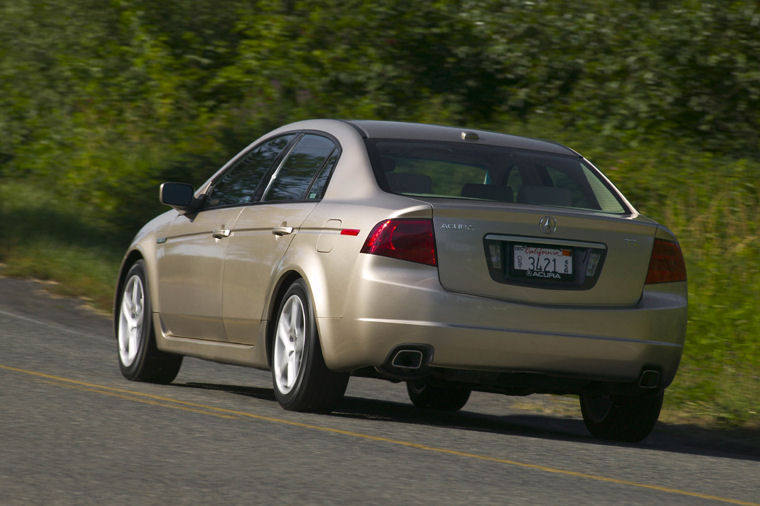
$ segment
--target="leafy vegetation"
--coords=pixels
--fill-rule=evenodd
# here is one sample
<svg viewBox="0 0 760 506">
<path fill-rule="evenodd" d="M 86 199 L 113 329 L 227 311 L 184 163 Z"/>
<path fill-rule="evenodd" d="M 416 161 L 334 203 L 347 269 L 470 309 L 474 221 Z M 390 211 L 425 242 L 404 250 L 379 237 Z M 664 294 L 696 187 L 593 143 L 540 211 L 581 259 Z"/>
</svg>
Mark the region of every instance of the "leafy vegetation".
<svg viewBox="0 0 760 506">
<path fill-rule="evenodd" d="M 418 121 L 471 126 L 547 138 L 568 144 L 596 162 L 641 211 L 669 225 L 681 239 L 689 271 L 690 311 L 687 344 L 682 366 L 667 399 L 668 406 L 732 423 L 757 423 L 760 400 L 760 314 L 756 299 L 760 291 L 760 233 L 755 215 L 760 199 L 757 181 L 760 170 L 760 5 L 750 0 L 580 0 L 570 3 L 548 0 L 374 1 L 229 0 L 222 6 L 209 0 L 112 0 L 17 0 L 0 4 L 0 256 L 7 273 L 58 279 L 69 291 L 88 294 L 106 307 L 122 249 L 140 224 L 159 211 L 155 189 L 162 180 L 182 180 L 198 184 L 230 155 L 271 127 L 293 120 L 320 116 Z"/>
<path fill-rule="evenodd" d="M 6 264 L 0 271 L 1 275 L 31 276 L 40 279 L 58 281 L 57 291 L 65 295 L 84 296 L 98 309 L 109 310 L 112 304 L 115 280 L 120 261 L 127 243 L 117 239 L 109 227 L 98 225 L 98 221 L 71 209 L 71 204 L 56 196 L 48 190 L 29 187 L 21 183 L 4 181 L 0 189 L 0 219 L 2 223 L 0 249 L 0 260 Z"/>
</svg>

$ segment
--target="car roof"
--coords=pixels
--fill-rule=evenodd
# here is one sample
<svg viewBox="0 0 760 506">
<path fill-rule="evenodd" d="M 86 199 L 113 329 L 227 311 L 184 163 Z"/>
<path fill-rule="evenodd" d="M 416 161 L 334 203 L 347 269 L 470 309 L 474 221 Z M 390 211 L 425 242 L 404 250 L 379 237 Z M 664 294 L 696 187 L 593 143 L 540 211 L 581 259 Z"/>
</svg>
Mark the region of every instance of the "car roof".
<svg viewBox="0 0 760 506">
<path fill-rule="evenodd" d="M 415 123 L 384 121 L 358 120 L 346 121 L 356 128 L 365 139 L 398 139 L 470 142 L 514 148 L 533 150 L 566 155 L 581 156 L 570 148 L 554 142 L 481 130 Z M 477 140 L 464 140 L 465 133 L 469 136 L 476 135 Z"/>
</svg>

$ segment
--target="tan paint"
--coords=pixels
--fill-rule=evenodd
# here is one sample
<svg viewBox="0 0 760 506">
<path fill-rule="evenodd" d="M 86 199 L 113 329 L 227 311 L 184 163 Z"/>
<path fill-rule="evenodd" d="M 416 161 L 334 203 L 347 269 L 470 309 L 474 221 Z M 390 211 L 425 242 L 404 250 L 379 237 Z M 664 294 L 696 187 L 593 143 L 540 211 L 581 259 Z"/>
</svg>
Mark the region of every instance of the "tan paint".
<svg viewBox="0 0 760 506">
<path fill-rule="evenodd" d="M 439 367 L 596 375 L 625 381 L 636 377 L 643 364 L 661 367 L 666 384 L 672 380 L 681 354 L 686 322 L 686 282 L 643 287 L 653 237 L 674 239 L 666 229 L 634 212 L 624 218 L 583 211 L 534 208 L 530 206 L 424 200 L 385 193 L 379 189 L 370 167 L 363 141 L 356 129 L 343 122 L 317 120 L 288 125 L 271 134 L 302 129 L 326 131 L 338 140 L 343 151 L 323 200 L 318 203 L 249 205 L 213 215 L 205 211 L 190 220 L 171 210 L 145 226 L 130 248 L 145 257 L 157 327 L 157 342 L 160 349 L 226 362 L 267 367 L 265 346 L 270 314 L 276 303 L 275 291 L 283 277 L 295 273 L 305 280 L 311 295 L 326 363 L 333 369 L 349 370 L 381 364 L 397 344 L 424 343 L 435 347 L 433 363 Z M 604 273 L 594 288 L 583 293 L 508 286 L 495 283 L 484 271 L 483 234 L 539 235 L 538 218 L 547 213 L 558 218 L 558 239 L 605 243 L 609 251 Z M 368 233 L 377 222 L 396 216 L 466 221 L 471 227 L 456 239 L 446 236 L 457 232 L 435 228 L 442 263 L 440 268 L 358 253 Z M 204 236 L 222 225 L 231 227 L 231 237 L 215 241 Z M 277 237 L 271 234 L 273 226 L 293 226 L 294 234 Z M 338 235 L 339 228 L 360 229 L 359 236 Z M 166 261 L 168 251 L 184 252 L 187 257 Z M 502 137 L 484 133 L 483 142 L 501 142 Z M 435 135 L 448 136 L 448 129 L 435 129 Z"/>
</svg>

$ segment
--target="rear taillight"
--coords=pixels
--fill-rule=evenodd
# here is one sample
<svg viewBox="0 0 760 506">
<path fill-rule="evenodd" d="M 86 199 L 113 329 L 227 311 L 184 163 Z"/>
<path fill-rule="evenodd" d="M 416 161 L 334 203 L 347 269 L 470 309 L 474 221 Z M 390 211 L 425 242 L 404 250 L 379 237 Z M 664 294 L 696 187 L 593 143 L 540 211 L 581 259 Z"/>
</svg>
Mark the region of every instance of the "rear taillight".
<svg viewBox="0 0 760 506">
<path fill-rule="evenodd" d="M 436 252 L 432 220 L 422 219 L 389 219 L 379 223 L 372 229 L 361 250 L 362 253 L 373 254 L 436 266 Z"/>
<path fill-rule="evenodd" d="M 659 239 L 655 239 L 646 280 L 646 284 L 669 282 L 686 281 L 686 270 L 684 261 L 681 250 L 678 243 Z"/>
</svg>

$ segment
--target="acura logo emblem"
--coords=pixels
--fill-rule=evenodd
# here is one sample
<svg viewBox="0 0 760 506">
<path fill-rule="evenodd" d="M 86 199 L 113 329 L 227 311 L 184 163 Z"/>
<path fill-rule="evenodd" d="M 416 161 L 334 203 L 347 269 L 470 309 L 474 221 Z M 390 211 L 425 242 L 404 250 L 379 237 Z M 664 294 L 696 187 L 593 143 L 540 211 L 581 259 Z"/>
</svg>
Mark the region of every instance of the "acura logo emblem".
<svg viewBox="0 0 760 506">
<path fill-rule="evenodd" d="M 557 221 L 555 217 L 549 216 L 542 216 L 539 220 L 539 230 L 546 234 L 551 234 L 557 231 Z"/>
</svg>

